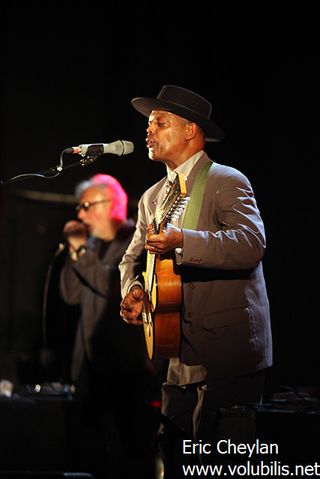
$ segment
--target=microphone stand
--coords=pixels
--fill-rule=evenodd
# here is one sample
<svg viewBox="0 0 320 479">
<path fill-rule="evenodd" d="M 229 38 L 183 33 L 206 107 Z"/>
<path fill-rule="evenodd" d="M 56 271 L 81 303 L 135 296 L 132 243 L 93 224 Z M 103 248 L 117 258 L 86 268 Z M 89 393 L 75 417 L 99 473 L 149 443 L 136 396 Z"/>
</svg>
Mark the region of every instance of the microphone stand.
<svg viewBox="0 0 320 479">
<path fill-rule="evenodd" d="M 100 155 L 88 155 L 82 158 L 78 161 L 72 163 L 68 165 L 64 165 L 63 160 L 63 154 L 68 150 L 66 149 L 61 152 L 60 157 L 60 164 L 43 171 L 38 172 L 34 173 L 28 173 L 20 174 L 9 179 L 5 181 L 0 180 L 0 184 L 4 185 L 23 180 L 24 179 L 28 179 L 38 177 L 38 178 L 51 179 L 56 177 L 60 175 L 63 171 L 72 167 L 78 166 L 79 164 L 84 167 L 93 163 Z"/>
</svg>

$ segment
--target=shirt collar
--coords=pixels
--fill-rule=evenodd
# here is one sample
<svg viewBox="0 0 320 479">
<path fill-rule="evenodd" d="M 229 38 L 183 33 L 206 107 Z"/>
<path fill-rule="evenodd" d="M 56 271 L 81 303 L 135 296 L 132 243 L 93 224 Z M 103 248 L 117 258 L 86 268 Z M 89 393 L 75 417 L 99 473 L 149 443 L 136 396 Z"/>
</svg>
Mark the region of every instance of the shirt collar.
<svg viewBox="0 0 320 479">
<path fill-rule="evenodd" d="M 176 168 L 175 170 L 170 170 L 167 166 L 167 176 L 169 180 L 170 181 L 174 181 L 176 174 L 182 174 L 187 178 L 189 174 L 193 167 L 197 162 L 202 155 L 204 151 L 202 150 L 201 150 L 195 154 L 183 163 Z"/>
</svg>

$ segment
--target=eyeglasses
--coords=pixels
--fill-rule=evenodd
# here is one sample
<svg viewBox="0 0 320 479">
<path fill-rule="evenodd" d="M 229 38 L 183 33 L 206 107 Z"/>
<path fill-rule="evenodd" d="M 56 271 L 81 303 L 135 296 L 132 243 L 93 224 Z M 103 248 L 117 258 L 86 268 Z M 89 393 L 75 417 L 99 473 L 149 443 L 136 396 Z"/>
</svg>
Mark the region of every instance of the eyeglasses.
<svg viewBox="0 0 320 479">
<path fill-rule="evenodd" d="M 103 203 L 111 202 L 111 200 L 109 199 L 102 199 L 104 200 L 100 200 L 89 202 L 87 201 L 81 204 L 76 205 L 76 211 L 78 212 L 82 209 L 86 212 L 93 206 L 98 204 Z"/>
</svg>

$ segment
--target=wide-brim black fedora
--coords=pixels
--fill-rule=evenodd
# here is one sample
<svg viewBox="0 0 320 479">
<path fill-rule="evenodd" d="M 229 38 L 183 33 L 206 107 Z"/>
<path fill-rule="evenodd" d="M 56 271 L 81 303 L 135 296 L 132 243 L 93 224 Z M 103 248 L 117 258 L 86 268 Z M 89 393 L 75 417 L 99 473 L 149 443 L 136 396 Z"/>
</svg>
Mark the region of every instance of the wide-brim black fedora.
<svg viewBox="0 0 320 479">
<path fill-rule="evenodd" d="M 174 85 L 164 85 L 156 98 L 138 97 L 132 99 L 131 102 L 134 108 L 148 118 L 152 110 L 160 110 L 167 111 L 182 117 L 197 124 L 203 131 L 207 141 L 222 141 L 225 137 L 225 133 L 221 128 L 210 119 L 212 110 L 212 106 L 210 102 L 201 96 L 185 88 Z"/>
</svg>

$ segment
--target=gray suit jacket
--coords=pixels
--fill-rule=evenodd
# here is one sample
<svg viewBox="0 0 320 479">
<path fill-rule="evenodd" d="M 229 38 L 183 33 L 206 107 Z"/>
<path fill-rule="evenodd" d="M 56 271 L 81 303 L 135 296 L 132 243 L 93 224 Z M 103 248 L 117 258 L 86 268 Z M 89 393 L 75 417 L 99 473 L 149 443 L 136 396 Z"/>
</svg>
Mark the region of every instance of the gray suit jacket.
<svg viewBox="0 0 320 479">
<path fill-rule="evenodd" d="M 202 365 L 207 369 L 208 380 L 235 376 L 254 372 L 272 365 L 272 343 L 269 304 L 263 271 L 262 260 L 266 245 L 264 225 L 259 212 L 250 182 L 242 173 L 232 167 L 216 164 L 210 171 L 204 192 L 201 210 L 196 230 L 183 229 L 183 245 L 182 256 L 176 254 L 183 286 L 182 337 L 180 360 L 187 365 Z M 145 229 L 154 216 L 159 194 L 165 180 L 163 179 L 143 193 L 139 203 L 138 219 L 134 236 L 119 266 L 121 274 L 122 294 L 124 296 L 135 279 L 140 278 L 141 266 L 144 256 Z M 187 180 L 187 192 L 190 193 L 197 174 L 205 162 L 212 161 L 204 153 L 192 170 Z"/>
</svg>

